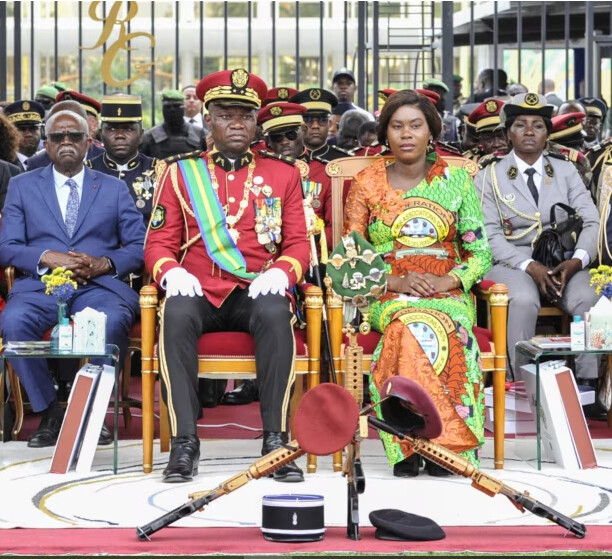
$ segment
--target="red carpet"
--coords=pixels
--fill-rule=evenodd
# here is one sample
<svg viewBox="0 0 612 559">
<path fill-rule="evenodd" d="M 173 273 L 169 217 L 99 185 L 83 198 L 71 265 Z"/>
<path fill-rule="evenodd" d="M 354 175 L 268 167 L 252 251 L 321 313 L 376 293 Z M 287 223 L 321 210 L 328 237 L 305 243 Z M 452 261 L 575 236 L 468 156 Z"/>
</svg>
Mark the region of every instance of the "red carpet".
<svg viewBox="0 0 612 559">
<path fill-rule="evenodd" d="M 447 537 L 443 540 L 429 542 L 383 541 L 374 538 L 374 528 L 368 527 L 361 528 L 362 541 L 348 540 L 345 528 L 329 528 L 323 541 L 312 543 L 296 543 L 290 544 L 265 541 L 258 528 L 220 528 L 216 529 L 166 528 L 153 535 L 150 542 L 140 542 L 132 529 L 112 529 L 12 530 L 0 531 L 0 550 L 6 554 L 58 555 L 67 553 L 80 555 L 97 554 L 157 554 L 194 555 L 217 554 L 279 554 L 317 552 L 398 553 L 402 551 L 430 552 L 434 551 L 519 552 L 536 552 L 550 550 L 573 550 L 612 551 L 610 528 L 602 526 L 589 527 L 585 539 L 578 539 L 570 534 L 564 537 L 564 530 L 558 526 L 516 527 L 449 527 L 445 529 Z"/>
</svg>

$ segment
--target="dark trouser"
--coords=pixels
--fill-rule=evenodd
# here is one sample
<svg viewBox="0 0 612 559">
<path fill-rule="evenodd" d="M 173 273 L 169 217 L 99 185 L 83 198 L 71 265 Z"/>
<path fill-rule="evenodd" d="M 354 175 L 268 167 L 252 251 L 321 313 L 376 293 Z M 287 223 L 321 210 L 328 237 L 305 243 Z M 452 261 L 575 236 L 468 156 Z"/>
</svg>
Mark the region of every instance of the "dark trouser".
<svg viewBox="0 0 612 559">
<path fill-rule="evenodd" d="M 159 345 L 160 372 L 165 385 L 172 437 L 196 434 L 196 422 L 199 414 L 197 346 L 199 337 L 204 333 L 237 331 L 250 333 L 254 337 L 256 366 L 263 429 L 267 431 L 286 431 L 288 407 L 295 376 L 294 366 L 295 344 L 293 329 L 294 316 L 290 311 L 288 298 L 277 295 L 260 296 L 255 299 L 249 298 L 247 290 L 235 289 L 218 309 L 204 297 L 175 296 L 167 299 L 162 310 Z"/>
</svg>

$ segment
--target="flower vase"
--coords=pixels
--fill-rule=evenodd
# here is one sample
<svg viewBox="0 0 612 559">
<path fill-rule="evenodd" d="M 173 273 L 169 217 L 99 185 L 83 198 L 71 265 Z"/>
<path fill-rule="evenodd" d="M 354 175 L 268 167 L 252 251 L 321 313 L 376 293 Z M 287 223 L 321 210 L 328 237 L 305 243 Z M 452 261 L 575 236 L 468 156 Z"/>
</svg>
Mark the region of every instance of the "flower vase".
<svg viewBox="0 0 612 559">
<path fill-rule="evenodd" d="M 57 303 L 57 309 L 58 317 L 57 324 L 53 328 L 51 334 L 50 342 L 50 346 L 52 351 L 59 351 L 59 335 L 60 325 L 61 325 L 67 322 L 67 303 L 59 301 Z"/>
</svg>

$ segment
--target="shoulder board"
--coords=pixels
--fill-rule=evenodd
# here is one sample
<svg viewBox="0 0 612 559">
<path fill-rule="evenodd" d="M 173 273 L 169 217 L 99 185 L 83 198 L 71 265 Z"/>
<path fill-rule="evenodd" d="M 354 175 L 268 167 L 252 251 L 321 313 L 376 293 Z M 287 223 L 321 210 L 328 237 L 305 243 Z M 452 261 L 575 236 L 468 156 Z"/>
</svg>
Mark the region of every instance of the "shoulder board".
<svg viewBox="0 0 612 559">
<path fill-rule="evenodd" d="M 294 158 L 286 156 L 273 152 L 266 150 L 259 150 L 257 153 L 260 157 L 276 159 L 283 162 L 291 165 L 295 165 L 296 160 Z"/>
<path fill-rule="evenodd" d="M 494 162 L 497 162 L 501 160 L 503 156 L 501 156 L 495 153 L 491 153 L 493 154 L 489 154 L 485 155 L 478 159 L 478 165 L 479 169 L 482 169 Z"/>
<path fill-rule="evenodd" d="M 337 151 L 347 155 L 350 156 L 354 155 L 354 153 L 352 153 L 352 150 L 348 150 L 337 146 L 338 145 L 331 145 L 330 148 Z"/>
<path fill-rule="evenodd" d="M 450 152 L 452 152 L 458 155 L 461 155 L 461 151 L 451 144 L 444 142 L 437 141 L 435 144 L 441 147 Z"/>
<path fill-rule="evenodd" d="M 196 150 L 194 151 L 188 152 L 175 155 L 163 159 L 163 162 L 167 165 L 184 159 L 188 159 L 201 157 L 204 151 L 200 150 Z"/>
<path fill-rule="evenodd" d="M 553 151 L 548 151 L 543 154 L 546 155 L 546 156 L 566 161 L 570 160 L 567 154 Z"/>
</svg>

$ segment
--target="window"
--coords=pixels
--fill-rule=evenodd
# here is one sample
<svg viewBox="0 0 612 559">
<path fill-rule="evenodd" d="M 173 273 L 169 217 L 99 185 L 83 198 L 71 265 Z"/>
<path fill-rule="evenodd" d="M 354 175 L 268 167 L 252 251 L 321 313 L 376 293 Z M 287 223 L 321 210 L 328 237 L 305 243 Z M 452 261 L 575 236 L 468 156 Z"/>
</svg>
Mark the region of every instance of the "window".
<svg viewBox="0 0 612 559">
<path fill-rule="evenodd" d="M 320 7 L 318 2 L 299 2 L 299 17 L 319 17 L 320 13 Z M 279 2 L 279 7 L 278 9 L 279 17 L 296 17 L 296 2 Z"/>
</svg>

